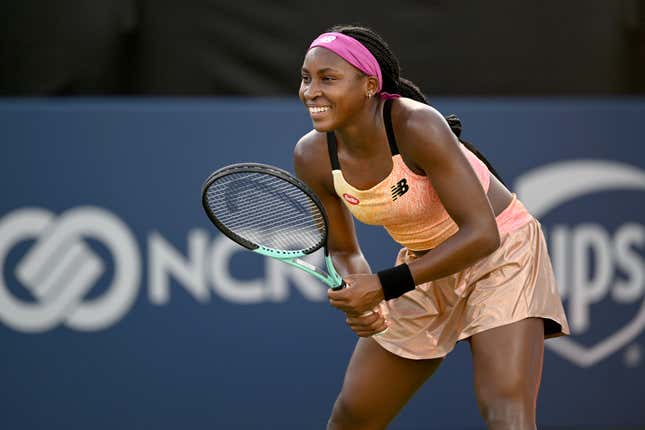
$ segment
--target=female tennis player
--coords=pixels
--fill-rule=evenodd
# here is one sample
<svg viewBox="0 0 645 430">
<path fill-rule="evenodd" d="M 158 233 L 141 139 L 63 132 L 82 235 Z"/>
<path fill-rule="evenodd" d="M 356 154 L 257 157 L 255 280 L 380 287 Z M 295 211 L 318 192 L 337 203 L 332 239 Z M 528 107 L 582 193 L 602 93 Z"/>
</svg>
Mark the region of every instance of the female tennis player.
<svg viewBox="0 0 645 430">
<path fill-rule="evenodd" d="M 540 225 L 497 177 L 480 154 L 458 138 L 461 126 L 457 118 L 447 120 L 429 104 L 417 86 L 399 76 L 398 60 L 380 36 L 364 27 L 338 26 L 314 39 L 304 58 L 299 96 L 310 114 L 314 129 L 299 140 L 294 151 L 295 172 L 319 195 L 328 214 L 330 226 L 329 247 L 334 264 L 350 287 L 329 293 L 330 304 L 346 313 L 348 325 L 359 337 L 329 421 L 328 429 L 384 429 L 418 388 L 435 372 L 441 362 L 459 340 L 468 340 L 472 353 L 476 397 L 481 414 L 490 429 L 536 429 L 536 399 L 542 372 L 544 339 L 569 333 Z M 403 246 L 392 268 L 373 273 L 360 250 L 351 215 L 365 223 L 384 226 L 393 239 Z"/>
</svg>

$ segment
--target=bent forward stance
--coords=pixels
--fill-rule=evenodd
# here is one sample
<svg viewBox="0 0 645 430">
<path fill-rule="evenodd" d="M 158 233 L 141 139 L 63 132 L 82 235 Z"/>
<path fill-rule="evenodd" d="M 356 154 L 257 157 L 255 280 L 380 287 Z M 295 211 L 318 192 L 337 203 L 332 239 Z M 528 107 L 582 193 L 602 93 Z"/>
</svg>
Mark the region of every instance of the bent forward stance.
<svg viewBox="0 0 645 430">
<path fill-rule="evenodd" d="M 472 351 L 476 397 L 482 415 L 490 429 L 535 429 L 535 406 L 541 377 L 544 339 L 569 332 L 540 225 L 498 179 L 490 164 L 470 145 L 458 139 L 461 124 L 453 117 L 450 124 L 428 104 L 419 89 L 399 76 L 398 62 L 382 39 L 369 29 L 358 27 L 337 27 L 314 40 L 303 62 L 300 97 L 309 110 L 315 128 L 298 142 L 295 149 L 295 172 L 315 190 L 327 210 L 330 225 L 329 248 L 335 264 L 350 288 L 329 292 L 330 303 L 347 314 L 347 322 L 359 339 L 329 421 L 329 429 L 384 429 L 416 391 L 431 376 L 459 340 L 468 340 Z M 367 224 L 382 225 L 402 248 L 393 267 L 373 274 L 359 247 L 351 216 Z"/>
</svg>

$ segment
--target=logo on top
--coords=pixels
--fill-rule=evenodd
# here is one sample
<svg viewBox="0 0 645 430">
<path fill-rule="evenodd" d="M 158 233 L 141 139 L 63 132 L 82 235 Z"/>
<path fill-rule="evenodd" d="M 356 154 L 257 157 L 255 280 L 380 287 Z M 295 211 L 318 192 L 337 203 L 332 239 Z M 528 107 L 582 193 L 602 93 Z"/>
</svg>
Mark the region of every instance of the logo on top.
<svg viewBox="0 0 645 430">
<path fill-rule="evenodd" d="M 343 196 L 344 199 L 349 203 L 353 205 L 358 205 L 360 202 L 360 200 L 356 197 L 350 194 L 346 193 L 344 193 Z"/>
<path fill-rule="evenodd" d="M 321 43 L 329 43 L 333 42 L 336 38 L 337 37 L 333 35 L 329 35 L 327 36 L 321 37 L 318 41 Z"/>
<path fill-rule="evenodd" d="M 407 184 L 407 180 L 404 178 L 391 187 L 392 199 L 394 201 L 395 201 L 409 190 L 409 185 Z"/>
<path fill-rule="evenodd" d="M 645 328 L 645 266 L 643 256 L 637 249 L 645 247 L 645 227 L 642 223 L 625 221 L 612 235 L 603 224 L 591 223 L 547 226 L 549 246 L 561 294 L 566 301 L 565 307 L 573 335 L 551 340 L 544 345 L 581 367 L 592 366 L 625 347 L 625 357 L 628 363 L 640 355 L 638 345 L 628 346 Z M 645 171 L 633 166 L 617 162 L 588 160 L 551 163 L 528 172 L 517 179 L 515 186 L 518 195 L 530 212 L 537 218 L 543 217 L 561 205 L 580 197 L 604 191 L 619 190 L 645 191 Z M 641 304 L 635 316 L 625 325 L 592 345 L 581 345 L 576 336 L 590 332 L 593 328 L 592 305 L 603 301 L 607 297 L 620 305 Z M 594 266 L 589 263 L 589 256 L 593 257 Z M 624 276 L 617 276 L 616 272 L 622 272 Z"/>
</svg>

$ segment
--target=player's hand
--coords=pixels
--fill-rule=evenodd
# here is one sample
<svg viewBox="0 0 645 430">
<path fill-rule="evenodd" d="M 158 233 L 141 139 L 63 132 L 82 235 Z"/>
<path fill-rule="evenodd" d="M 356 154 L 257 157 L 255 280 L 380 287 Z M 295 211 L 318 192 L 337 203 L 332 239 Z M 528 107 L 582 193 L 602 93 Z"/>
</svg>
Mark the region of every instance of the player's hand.
<svg viewBox="0 0 645 430">
<path fill-rule="evenodd" d="M 373 274 L 356 274 L 352 275 L 348 275 L 343 278 L 347 285 L 345 289 L 334 291 L 329 289 L 328 294 L 330 304 L 349 315 L 360 315 L 375 308 L 384 299 L 383 292 L 378 276 Z"/>
<path fill-rule="evenodd" d="M 373 312 L 369 312 L 362 315 L 347 315 L 346 322 L 354 333 L 361 337 L 368 337 L 382 332 L 388 328 L 389 324 L 377 308 Z"/>
</svg>

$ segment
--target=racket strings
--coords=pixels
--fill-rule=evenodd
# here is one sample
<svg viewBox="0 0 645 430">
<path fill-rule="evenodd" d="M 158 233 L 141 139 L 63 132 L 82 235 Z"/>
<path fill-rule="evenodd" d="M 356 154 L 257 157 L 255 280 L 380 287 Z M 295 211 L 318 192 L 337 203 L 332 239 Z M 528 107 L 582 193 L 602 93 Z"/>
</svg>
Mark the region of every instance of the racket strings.
<svg viewBox="0 0 645 430">
<path fill-rule="evenodd" d="M 285 208 L 281 205 L 287 204 L 281 201 L 280 205 L 269 203 L 264 204 L 261 206 L 253 208 L 254 212 L 249 212 L 247 218 L 241 219 L 239 225 L 246 224 L 253 224 L 258 223 L 259 226 L 264 221 L 267 225 L 275 221 L 271 218 L 266 218 L 277 211 L 280 213 L 284 213 Z M 316 218 L 319 222 L 324 223 L 322 215 L 320 212 Z M 249 210 L 252 205 L 246 205 L 239 208 L 239 210 Z M 312 213 L 316 213 L 313 211 L 317 211 L 317 208 L 307 210 Z M 249 196 L 250 200 L 258 196 Z M 236 227 L 235 222 L 230 227 Z M 300 221 L 302 224 L 308 221 Z M 293 198 L 293 196 L 289 196 L 287 197 Z"/>
<path fill-rule="evenodd" d="M 291 211 L 292 208 L 281 201 L 277 206 L 274 202 L 263 200 L 263 206 L 243 204 L 230 214 L 237 212 L 247 215 L 234 217 L 222 217 L 221 221 L 232 231 L 252 242 L 279 249 L 302 249 L 307 248 L 320 241 L 321 231 L 324 227 L 324 220 L 320 214 L 308 220 L 300 215 L 296 218 L 289 219 L 284 216 L 287 211 Z M 266 197 L 264 193 L 247 193 L 246 199 L 251 203 L 262 197 Z M 224 208 L 220 206 L 213 209 L 220 214 Z"/>
<path fill-rule="evenodd" d="M 324 238 L 326 227 L 324 218 L 318 206 L 307 194 L 294 184 L 273 175 L 251 172 L 239 172 L 223 176 L 212 183 L 207 190 L 207 203 L 214 216 L 227 228 L 237 235 L 253 243 L 276 249 L 289 250 L 305 250 L 319 246 Z"/>
<path fill-rule="evenodd" d="M 259 207 L 254 201 L 264 195 L 257 195 L 257 191 L 251 190 L 251 194 L 241 201 L 243 205 L 235 207 L 231 211 L 231 202 L 220 200 L 219 204 L 215 203 L 212 207 L 218 213 L 222 213 L 222 204 L 226 204 L 228 209 L 231 213 L 243 211 L 246 213 L 246 217 L 240 217 L 237 223 L 234 221 L 226 226 L 230 228 L 238 228 L 244 225 L 252 225 L 263 228 L 273 224 L 276 220 L 269 215 L 278 213 L 283 215 L 289 208 L 284 205 L 291 204 L 299 197 L 300 190 L 291 188 L 285 194 L 290 200 L 281 200 L 278 205 L 275 204 L 276 200 L 270 201 L 265 201 L 263 205 Z M 321 227 L 324 223 L 322 215 L 313 202 L 309 201 L 310 205 L 306 210 L 306 213 L 312 214 L 315 222 Z M 285 229 L 290 228 L 295 228 L 299 225 L 304 225 L 310 228 L 311 222 L 308 220 L 300 220 L 296 219 L 284 227 Z M 208 194 L 218 192 L 211 188 Z"/>
</svg>

